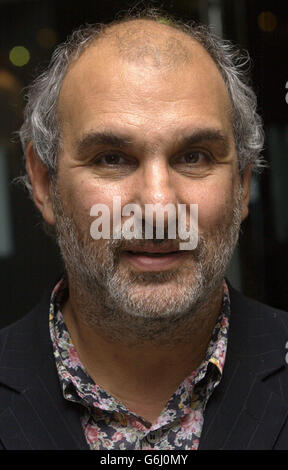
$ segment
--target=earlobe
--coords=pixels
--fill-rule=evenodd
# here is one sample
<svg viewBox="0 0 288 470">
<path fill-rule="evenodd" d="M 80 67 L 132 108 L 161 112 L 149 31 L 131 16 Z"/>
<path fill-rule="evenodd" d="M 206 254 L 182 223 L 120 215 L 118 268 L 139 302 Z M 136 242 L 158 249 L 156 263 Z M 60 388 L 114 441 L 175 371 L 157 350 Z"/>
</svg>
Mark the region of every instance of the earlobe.
<svg viewBox="0 0 288 470">
<path fill-rule="evenodd" d="M 51 184 L 49 173 L 47 168 L 40 159 L 33 146 L 32 140 L 27 146 L 26 151 L 26 167 L 28 172 L 32 187 L 33 191 L 33 199 L 35 204 L 41 213 L 46 222 L 50 224 L 50 225 L 54 225 L 55 223 L 50 190 Z"/>
<path fill-rule="evenodd" d="M 249 210 L 248 206 L 249 206 L 250 197 L 250 193 L 251 173 L 251 168 L 250 166 L 245 169 L 245 170 L 241 178 L 242 187 L 243 191 L 242 196 L 242 222 L 248 216 Z"/>
</svg>

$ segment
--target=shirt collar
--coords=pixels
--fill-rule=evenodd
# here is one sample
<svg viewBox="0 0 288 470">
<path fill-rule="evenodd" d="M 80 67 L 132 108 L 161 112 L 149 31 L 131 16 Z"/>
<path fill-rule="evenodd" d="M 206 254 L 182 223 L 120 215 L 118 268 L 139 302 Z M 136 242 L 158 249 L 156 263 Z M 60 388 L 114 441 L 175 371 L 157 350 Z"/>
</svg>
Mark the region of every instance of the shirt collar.
<svg viewBox="0 0 288 470">
<path fill-rule="evenodd" d="M 68 292 L 67 282 L 64 277 L 57 284 L 52 292 L 50 305 L 49 326 L 55 360 L 58 373 L 64 397 L 69 400 L 77 402 L 89 407 L 120 414 L 127 413 L 127 409 L 113 397 L 96 384 L 92 380 L 81 363 L 66 326 L 61 311 L 61 305 Z M 169 401 L 170 406 L 176 406 L 180 413 L 185 413 L 185 409 L 190 405 L 195 385 L 206 379 L 210 381 L 210 393 L 220 381 L 224 366 L 227 346 L 230 310 L 230 304 L 228 286 L 224 280 L 222 307 L 213 331 L 209 345 L 206 352 L 205 358 L 197 370 L 193 371 L 183 382 Z M 206 396 L 205 400 L 209 399 L 206 391 Z"/>
</svg>

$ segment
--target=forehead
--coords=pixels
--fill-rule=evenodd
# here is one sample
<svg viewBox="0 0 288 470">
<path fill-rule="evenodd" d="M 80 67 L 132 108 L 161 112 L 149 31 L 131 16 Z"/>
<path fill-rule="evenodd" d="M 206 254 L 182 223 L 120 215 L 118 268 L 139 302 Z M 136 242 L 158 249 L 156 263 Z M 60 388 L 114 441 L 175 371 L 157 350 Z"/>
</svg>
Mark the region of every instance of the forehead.
<svg viewBox="0 0 288 470">
<path fill-rule="evenodd" d="M 63 82 L 58 103 L 58 109 L 62 130 L 78 135 L 96 126 L 107 126 L 111 121 L 127 122 L 128 125 L 143 126 L 155 125 L 156 121 L 165 127 L 173 124 L 177 128 L 178 123 L 183 121 L 183 125 L 188 125 L 188 120 L 197 120 L 199 125 L 204 120 L 210 120 L 210 124 L 231 129 L 231 105 L 224 81 L 216 65 L 210 56 L 199 43 L 183 33 L 158 24 L 148 25 L 140 21 L 127 26 L 123 25 L 115 31 L 111 30 L 107 35 L 91 44 L 77 60 L 71 64 Z"/>
</svg>

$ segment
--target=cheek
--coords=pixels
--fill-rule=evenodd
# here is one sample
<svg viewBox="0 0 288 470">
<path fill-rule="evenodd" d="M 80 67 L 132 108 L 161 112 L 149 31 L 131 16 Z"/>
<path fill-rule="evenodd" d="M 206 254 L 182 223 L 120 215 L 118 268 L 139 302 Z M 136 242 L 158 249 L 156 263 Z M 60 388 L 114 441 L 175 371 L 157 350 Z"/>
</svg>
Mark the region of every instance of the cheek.
<svg viewBox="0 0 288 470">
<path fill-rule="evenodd" d="M 204 232 L 209 231 L 224 223 L 226 219 L 230 217 L 233 203 L 233 187 L 231 179 L 226 182 L 218 182 L 214 181 L 210 184 L 203 184 L 193 199 L 193 202 L 198 204 L 198 217 L 199 231 Z"/>
<path fill-rule="evenodd" d="M 67 178 L 65 183 L 61 185 L 61 194 L 68 211 L 74 219 L 86 225 L 91 223 L 91 219 L 90 212 L 92 207 L 96 204 L 103 204 L 109 209 L 111 217 L 113 213 L 113 198 L 120 195 L 122 204 L 123 206 L 129 199 L 129 189 L 127 184 L 115 183 L 116 182 L 111 183 L 106 181 L 100 181 L 92 177 L 87 178 L 87 175 L 81 177 L 77 175 L 75 178 Z"/>
</svg>

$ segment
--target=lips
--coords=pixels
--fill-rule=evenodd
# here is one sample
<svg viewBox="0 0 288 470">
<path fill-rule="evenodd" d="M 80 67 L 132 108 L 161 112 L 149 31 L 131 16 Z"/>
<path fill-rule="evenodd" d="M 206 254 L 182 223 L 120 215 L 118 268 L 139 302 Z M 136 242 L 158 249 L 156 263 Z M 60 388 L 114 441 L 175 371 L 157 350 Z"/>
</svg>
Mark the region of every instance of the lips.
<svg viewBox="0 0 288 470">
<path fill-rule="evenodd" d="M 154 254 L 160 254 L 158 255 L 164 254 L 177 253 L 179 252 L 178 245 L 177 246 L 173 245 L 165 245 L 160 246 L 145 244 L 142 245 L 136 246 L 135 245 L 129 249 L 129 247 L 127 247 L 127 251 L 128 251 L 134 254 L 149 254 L 147 255 Z"/>
<path fill-rule="evenodd" d="M 184 258 L 186 252 L 175 249 L 175 245 L 173 248 L 169 247 L 146 246 L 144 247 L 134 247 L 130 250 L 123 252 L 123 256 L 126 261 L 134 268 L 138 271 L 165 271 L 176 267 L 179 262 L 183 261 L 183 256 Z"/>
<path fill-rule="evenodd" d="M 165 256 L 178 253 L 178 251 L 164 252 L 155 252 L 137 251 L 130 251 L 129 253 L 133 254 L 131 255 L 141 256 L 158 257 Z"/>
</svg>

